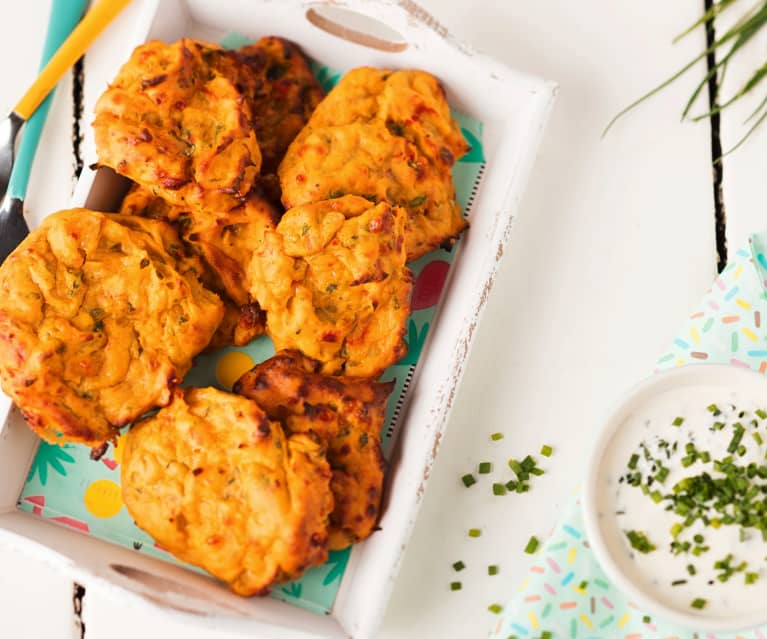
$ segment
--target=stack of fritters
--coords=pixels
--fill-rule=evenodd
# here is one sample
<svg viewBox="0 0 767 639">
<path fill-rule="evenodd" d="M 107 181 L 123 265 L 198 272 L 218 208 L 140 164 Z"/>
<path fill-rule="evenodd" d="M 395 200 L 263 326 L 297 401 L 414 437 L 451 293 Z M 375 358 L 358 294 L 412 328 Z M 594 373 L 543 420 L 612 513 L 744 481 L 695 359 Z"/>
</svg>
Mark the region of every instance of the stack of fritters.
<svg viewBox="0 0 767 639">
<path fill-rule="evenodd" d="M 137 48 L 97 104 L 94 126 L 99 162 L 135 182 L 117 215 L 78 210 L 52 214 L 8 259 L 0 271 L 0 380 L 35 430 L 50 441 L 101 445 L 115 438 L 119 429 L 157 406 L 160 412 L 136 424 L 127 435 L 121 470 L 124 501 L 137 524 L 177 557 L 204 568 L 242 595 L 265 594 L 271 584 L 292 579 L 325 560 L 329 549 L 342 549 L 371 535 L 380 517 L 384 471 L 381 438 L 387 399 L 394 385 L 373 380 L 404 355 L 412 276 L 405 263 L 454 240 L 466 226 L 455 200 L 450 168 L 467 149 L 437 80 L 426 72 L 367 69 L 352 70 L 326 99 L 297 46 L 273 36 L 232 52 L 202 41 L 152 42 Z M 214 389 L 176 389 L 196 354 L 208 347 L 246 343 L 266 330 L 279 353 L 240 378 L 231 394 Z"/>
<path fill-rule="evenodd" d="M 394 386 L 394 382 L 382 383 L 362 378 L 328 376 L 320 374 L 319 363 L 294 351 L 283 351 L 243 375 L 235 385 L 234 391 L 255 400 L 272 419 L 280 419 L 290 433 L 315 433 L 328 447 L 327 457 L 332 471 L 331 487 L 334 499 L 334 509 L 330 517 L 330 550 L 341 549 L 367 538 L 373 531 L 379 516 L 383 484 L 384 464 L 380 436 L 383 427 L 387 400 Z"/>
<path fill-rule="evenodd" d="M 210 388 L 177 390 L 172 403 L 154 416 L 135 425 L 130 432 L 123 451 L 121 474 L 124 502 L 137 523 L 165 548 L 181 559 L 200 566 L 227 583 L 239 595 L 265 594 L 270 584 L 299 577 L 309 566 L 321 564 L 327 559 L 328 543 L 327 519 L 333 507 L 329 468 L 322 445 L 309 434 L 286 434 L 278 423 L 270 420 L 254 401 Z"/>
<path fill-rule="evenodd" d="M 216 46 L 184 39 L 170 45 L 154 41 L 138 47 L 97 102 L 94 129 L 99 162 L 130 178 L 170 203 L 178 205 L 200 205 L 206 200 L 216 201 L 218 195 L 244 197 L 254 184 L 261 165 L 261 154 L 252 122 L 252 107 L 229 78 L 216 72 L 203 55 Z"/>
<path fill-rule="evenodd" d="M 366 197 L 374 202 L 386 201 L 407 210 L 405 237 L 408 262 L 438 247 L 451 245 L 467 225 L 456 202 L 451 170 L 454 162 L 467 152 L 469 148 L 449 110 L 443 88 L 435 77 L 423 71 L 409 70 L 396 71 L 363 67 L 348 72 L 316 109 L 305 128 L 292 143 L 279 169 L 284 204 L 286 208 L 350 194 Z"/>
<path fill-rule="evenodd" d="M 169 403 L 172 389 L 191 367 L 193 357 L 207 346 L 223 316 L 223 306 L 219 298 L 199 284 L 200 262 L 185 253 L 175 230 L 164 222 L 126 216 L 109 215 L 78 209 L 52 214 L 16 248 L 0 269 L 0 375 L 4 391 L 18 404 L 30 426 L 43 438 L 56 444 L 71 441 L 97 446 L 116 437 L 121 428 L 152 408 Z"/>
<path fill-rule="evenodd" d="M 403 234 L 405 215 L 403 210 L 384 203 L 374 204 L 361 197 L 347 196 L 297 207 L 287 211 L 274 232 L 267 232 L 263 247 L 255 252 L 251 264 L 251 280 L 255 283 L 254 295 L 267 313 L 267 330 L 277 349 L 296 349 L 322 362 L 323 373 L 375 377 L 405 354 L 407 348 L 403 336 L 408 315 L 412 276 L 406 267 Z"/>
<path fill-rule="evenodd" d="M 247 267 L 253 253 L 263 242 L 265 232 L 276 225 L 279 217 L 276 210 L 255 190 L 242 200 L 231 200 L 232 208 L 228 210 L 219 209 L 215 211 L 170 205 L 143 187 L 135 186 L 125 198 L 120 209 L 121 213 L 165 220 L 176 225 L 185 244 L 203 260 L 204 266 L 202 278 L 206 286 L 221 296 L 225 303 L 226 311 L 224 319 L 211 344 L 214 348 L 232 344 L 244 345 L 265 331 L 265 314 L 252 295 L 253 285 L 249 280 Z"/>
</svg>

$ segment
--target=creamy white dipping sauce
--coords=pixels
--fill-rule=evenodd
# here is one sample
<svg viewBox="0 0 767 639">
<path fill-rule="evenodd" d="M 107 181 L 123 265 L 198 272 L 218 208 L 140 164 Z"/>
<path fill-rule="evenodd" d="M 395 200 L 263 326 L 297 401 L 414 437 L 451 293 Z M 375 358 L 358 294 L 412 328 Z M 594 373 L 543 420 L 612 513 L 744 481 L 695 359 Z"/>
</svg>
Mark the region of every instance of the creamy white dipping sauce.
<svg viewBox="0 0 767 639">
<path fill-rule="evenodd" d="M 690 541 L 690 551 L 676 554 L 671 550 L 672 526 L 685 522 L 683 516 L 664 510 L 671 502 L 665 499 L 658 503 L 636 486 L 629 485 L 625 480 L 626 474 L 641 473 L 643 483 L 658 472 L 658 465 L 646 459 L 641 444 L 669 471 L 663 484 L 654 483 L 649 489 L 667 496 L 681 479 L 707 472 L 714 480 L 725 476 L 713 468 L 713 461 L 732 456 L 734 464 L 746 466 L 752 461 L 759 466 L 767 465 L 767 421 L 755 413 L 767 408 L 767 397 L 760 403 L 717 387 L 689 386 L 654 395 L 620 425 L 605 450 L 596 495 L 596 503 L 608 551 L 630 579 L 651 598 L 663 601 L 667 606 L 686 613 L 695 613 L 692 603 L 696 598 L 706 600 L 704 613 L 728 617 L 763 609 L 767 601 L 767 543 L 758 529 L 723 524 L 717 529 L 698 520 L 678 535 L 677 542 Z M 641 531 L 657 549 L 645 554 L 633 549 L 626 535 L 626 531 Z M 714 563 L 730 555 L 733 568 L 745 561 L 748 567 L 722 582 L 716 577 L 724 571 L 715 569 Z M 712 462 L 706 463 L 699 459 L 687 467 L 681 465 L 689 442 L 700 452 L 709 452 Z M 741 441 L 745 455 L 726 451 L 732 441 L 737 421 L 746 429 Z M 759 486 L 767 484 L 767 480 L 757 476 L 749 482 Z M 633 453 L 639 456 L 634 471 L 628 468 Z M 746 573 L 755 573 L 755 583 L 746 584 Z M 708 547 L 696 557 L 691 550 L 697 546 Z M 715 422 L 725 423 L 721 430 L 711 430 Z M 767 500 L 767 494 L 761 493 L 751 501 Z M 685 420 L 678 428 L 672 424 L 679 416 Z M 757 443 L 752 432 L 758 432 L 764 443 Z M 710 405 L 716 405 L 721 414 L 714 416 Z M 723 516 L 709 507 L 711 518 Z M 703 535 L 704 541 L 695 543 L 694 535 Z M 694 575 L 687 569 L 694 566 Z M 667 441 L 667 449 L 660 444 Z"/>
</svg>

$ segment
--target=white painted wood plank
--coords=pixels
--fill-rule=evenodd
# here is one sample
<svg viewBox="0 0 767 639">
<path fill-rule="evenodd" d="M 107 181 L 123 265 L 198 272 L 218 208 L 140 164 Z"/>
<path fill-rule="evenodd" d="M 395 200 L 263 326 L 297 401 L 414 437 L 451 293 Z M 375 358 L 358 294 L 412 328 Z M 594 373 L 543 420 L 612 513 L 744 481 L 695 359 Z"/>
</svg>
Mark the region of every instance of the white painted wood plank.
<svg viewBox="0 0 767 639">
<path fill-rule="evenodd" d="M 765 153 L 767 146 L 767 126 L 761 126 L 741 148 L 724 158 L 723 187 L 727 221 L 727 235 L 730 253 L 745 244 L 751 233 L 767 229 L 767 182 L 764 177 Z M 767 27 L 734 56 L 728 66 L 720 91 L 721 101 L 731 98 L 766 60 L 765 53 L 767 46 Z M 722 146 L 725 151 L 733 147 L 749 128 L 745 121 L 767 95 L 767 82 L 763 82 L 746 96 L 726 109 L 721 115 L 721 130 Z M 716 20 L 717 37 L 721 37 L 726 31 L 748 8 L 748 4 L 736 3 Z M 722 58 L 726 49 L 718 53 L 718 59 Z M 703 104 L 695 113 L 702 110 Z"/>
<path fill-rule="evenodd" d="M 52 569 L 48 566 L 15 549 L 0 545 L 0 637 L 11 639 L 74 639 L 75 633 L 72 597 L 73 593 L 73 584 L 68 576 Z"/>
</svg>

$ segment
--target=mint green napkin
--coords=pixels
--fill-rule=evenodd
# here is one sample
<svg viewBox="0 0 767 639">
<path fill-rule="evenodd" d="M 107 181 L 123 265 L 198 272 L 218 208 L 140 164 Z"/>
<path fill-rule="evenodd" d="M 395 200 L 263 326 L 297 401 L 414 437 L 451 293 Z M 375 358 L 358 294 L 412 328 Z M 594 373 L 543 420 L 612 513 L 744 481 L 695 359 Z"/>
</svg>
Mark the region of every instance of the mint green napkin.
<svg viewBox="0 0 767 639">
<path fill-rule="evenodd" d="M 490 637 L 536 639 L 548 630 L 552 639 L 758 639 L 767 639 L 767 628 L 737 633 L 712 633 L 692 631 L 664 621 L 641 610 L 608 580 L 596 560 L 585 536 L 580 500 L 577 496 L 568 507 L 552 535 L 536 556 L 530 571 L 494 626 Z M 748 249 L 740 249 L 703 298 L 701 305 L 674 339 L 670 349 L 658 359 L 656 371 L 689 364 L 723 363 L 767 373 L 767 232 L 750 236 Z M 587 581 L 585 589 L 579 586 Z"/>
</svg>

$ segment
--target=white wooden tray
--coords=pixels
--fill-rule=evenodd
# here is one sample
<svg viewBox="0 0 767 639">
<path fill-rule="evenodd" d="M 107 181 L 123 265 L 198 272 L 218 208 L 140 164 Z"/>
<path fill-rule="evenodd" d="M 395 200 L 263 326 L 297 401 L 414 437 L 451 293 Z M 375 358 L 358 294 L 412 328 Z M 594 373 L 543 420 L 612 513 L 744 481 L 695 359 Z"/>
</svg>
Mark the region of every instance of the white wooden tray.
<svg viewBox="0 0 767 639">
<path fill-rule="evenodd" d="M 415 519 L 479 320 L 510 236 L 513 222 L 556 91 L 553 84 L 510 69 L 456 41 L 425 11 L 411 1 L 361 0 L 314 2 L 287 0 L 136 0 L 126 13 L 89 54 L 86 113 L 136 45 L 152 37 L 171 41 L 185 35 L 212 39 L 224 32 L 237 32 L 247 36 L 280 35 L 299 42 L 309 56 L 333 68 L 347 69 L 362 65 L 425 69 L 441 78 L 451 106 L 483 122 L 486 168 L 469 213 L 472 228 L 463 238 L 451 270 L 441 306 L 420 359 L 388 476 L 387 505 L 379 532 L 354 549 L 331 614 L 323 617 L 271 599 L 240 599 L 209 578 L 72 531 L 17 510 L 17 501 L 38 442 L 8 401 L 0 408 L 7 416 L 0 437 L 0 539 L 62 569 L 87 586 L 99 586 L 115 597 L 131 597 L 199 625 L 240 630 L 257 637 L 279 637 L 286 626 L 315 636 L 363 639 L 373 636 L 380 623 Z M 85 171 L 78 185 L 73 204 L 104 199 L 105 193 L 95 193 L 95 172 Z M 90 130 L 84 142 L 85 165 L 96 162 Z M 379 29 L 374 37 L 365 36 L 373 19 L 400 35 L 394 37 Z M 342 19 L 347 28 L 339 28 L 341 7 L 363 14 Z"/>
</svg>

